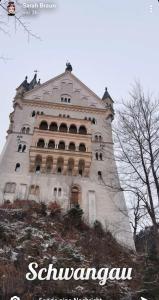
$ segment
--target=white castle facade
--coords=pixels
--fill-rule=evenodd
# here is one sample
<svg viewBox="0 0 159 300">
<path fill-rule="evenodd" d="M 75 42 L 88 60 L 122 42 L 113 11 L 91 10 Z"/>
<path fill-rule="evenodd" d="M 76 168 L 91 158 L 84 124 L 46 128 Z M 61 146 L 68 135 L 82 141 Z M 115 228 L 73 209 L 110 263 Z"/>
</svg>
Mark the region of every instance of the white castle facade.
<svg viewBox="0 0 159 300">
<path fill-rule="evenodd" d="M 42 84 L 36 80 L 36 74 L 30 83 L 27 82 L 27 76 L 24 81 L 17 89 L 13 104 L 14 109 L 10 116 L 10 124 L 6 142 L 0 158 L 0 202 L 10 201 L 11 202 L 17 199 L 26 200 L 33 200 L 47 203 L 55 201 L 61 205 L 63 211 L 67 211 L 73 206 L 77 204 L 83 209 L 85 221 L 92 225 L 96 219 L 100 221 L 106 229 L 110 229 L 118 240 L 129 247 L 134 248 L 130 226 L 124 196 L 120 186 L 116 165 L 114 158 L 112 134 L 112 122 L 114 115 L 113 102 L 106 88 L 106 90 L 102 99 L 100 98 L 72 74 L 72 67 L 68 62 L 65 72 L 58 76 Z"/>
</svg>

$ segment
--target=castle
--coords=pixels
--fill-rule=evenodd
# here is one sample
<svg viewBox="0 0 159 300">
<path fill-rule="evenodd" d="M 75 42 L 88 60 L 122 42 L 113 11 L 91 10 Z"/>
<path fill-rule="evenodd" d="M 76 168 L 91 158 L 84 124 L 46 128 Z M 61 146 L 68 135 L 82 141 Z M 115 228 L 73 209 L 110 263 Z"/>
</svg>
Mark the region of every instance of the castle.
<svg viewBox="0 0 159 300">
<path fill-rule="evenodd" d="M 123 192 L 120 185 L 114 156 L 112 134 L 112 121 L 114 117 L 113 101 L 106 88 L 102 99 L 100 98 L 76 77 L 72 73 L 72 66 L 67 62 L 65 72 L 50 80 L 42 84 L 38 81 L 36 71 L 32 81 L 28 83 L 27 77 L 17 89 L 13 104 L 14 109 L 10 116 L 10 125 L 8 131 L 7 139 L 0 158 L 0 202 L 10 201 L 11 202 L 17 199 L 24 199 L 47 203 L 55 201 L 60 204 L 64 212 L 79 203 L 84 212 L 84 219 L 91 225 L 95 220 L 99 220 L 105 228 L 109 229 L 120 242 L 131 248 L 135 247 L 134 246 Z"/>
</svg>

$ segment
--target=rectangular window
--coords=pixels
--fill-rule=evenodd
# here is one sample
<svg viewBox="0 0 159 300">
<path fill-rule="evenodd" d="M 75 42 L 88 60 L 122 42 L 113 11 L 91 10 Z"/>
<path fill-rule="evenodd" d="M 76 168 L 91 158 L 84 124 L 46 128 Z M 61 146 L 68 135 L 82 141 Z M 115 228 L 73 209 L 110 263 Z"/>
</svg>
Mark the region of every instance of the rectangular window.
<svg viewBox="0 0 159 300">
<path fill-rule="evenodd" d="M 9 182 L 11 183 L 6 183 L 4 191 L 6 193 L 15 193 L 16 185 L 16 183 L 15 183 Z"/>
</svg>

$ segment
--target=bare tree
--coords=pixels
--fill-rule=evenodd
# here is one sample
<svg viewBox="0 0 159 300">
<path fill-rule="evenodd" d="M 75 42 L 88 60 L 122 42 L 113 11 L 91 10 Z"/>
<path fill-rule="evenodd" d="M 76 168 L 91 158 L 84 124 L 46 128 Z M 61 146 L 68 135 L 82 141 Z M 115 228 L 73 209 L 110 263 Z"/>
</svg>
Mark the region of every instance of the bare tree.
<svg viewBox="0 0 159 300">
<path fill-rule="evenodd" d="M 15 24 L 15 32 L 17 29 L 17 25 L 19 25 L 24 31 L 27 34 L 28 40 L 29 41 L 31 37 L 35 38 L 40 40 L 40 37 L 36 34 L 33 33 L 29 27 L 29 25 L 24 22 L 24 19 L 22 15 L 21 3 L 16 0 L 17 11 L 14 16 L 10 17 L 13 18 L 14 18 Z M 6 5 L 7 2 L 4 0 L 0 1 L 0 11 L 1 15 L 0 26 L 0 32 L 4 33 L 5 34 L 10 35 L 9 29 L 8 26 L 8 11 Z"/>
<path fill-rule="evenodd" d="M 145 96 L 140 84 L 137 83 L 130 95 L 130 100 L 122 105 L 122 109 L 118 113 L 118 125 L 115 129 L 115 135 L 117 144 L 117 159 L 122 168 L 122 172 L 121 177 L 124 191 L 133 192 L 137 199 L 136 204 L 137 204 L 134 211 L 135 223 L 135 230 L 140 217 L 140 208 L 145 209 L 153 225 L 155 238 L 158 236 L 158 214 L 157 216 L 159 200 L 159 125 L 159 101 L 152 99 L 152 95 Z"/>
</svg>

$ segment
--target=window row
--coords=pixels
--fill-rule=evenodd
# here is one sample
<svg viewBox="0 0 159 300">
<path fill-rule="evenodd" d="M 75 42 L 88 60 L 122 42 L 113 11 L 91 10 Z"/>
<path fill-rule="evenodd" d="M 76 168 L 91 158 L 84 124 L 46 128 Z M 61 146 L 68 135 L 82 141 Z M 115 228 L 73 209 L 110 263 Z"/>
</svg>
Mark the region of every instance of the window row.
<svg viewBox="0 0 159 300">
<path fill-rule="evenodd" d="M 90 121 L 91 121 L 92 124 L 97 124 L 97 122 L 95 118 L 87 117 L 86 117 L 83 119 Z"/>
<path fill-rule="evenodd" d="M 58 126 L 56 122 L 52 122 L 49 126 L 47 122 L 48 121 L 42 121 L 40 124 L 39 129 L 42 130 L 58 131 L 63 132 L 67 132 L 75 134 L 79 133 L 80 134 L 86 135 L 87 134 L 87 130 L 85 126 L 83 125 L 80 126 L 78 130 L 77 127 L 77 126 L 73 124 L 71 124 L 68 128 L 67 124 L 63 123 Z"/>
<path fill-rule="evenodd" d="M 34 110 L 31 115 L 33 117 L 35 117 L 37 115 L 44 115 L 44 114 L 43 110 L 42 112 L 36 111 Z"/>
<path fill-rule="evenodd" d="M 103 154 L 101 153 L 96 152 L 95 154 L 96 160 L 101 160 L 102 162 L 103 158 Z"/>
<path fill-rule="evenodd" d="M 16 183 L 12 182 L 7 182 L 5 185 L 4 189 L 4 193 L 15 193 L 16 189 Z M 40 189 L 39 185 L 31 185 L 29 188 L 29 193 L 30 195 L 39 196 L 40 194 Z M 59 198 L 62 196 L 62 188 L 60 187 L 56 187 L 53 189 L 53 193 L 54 197 Z M 26 187 L 28 186 L 26 185 L 25 185 Z"/>
<path fill-rule="evenodd" d="M 61 102 L 70 103 L 71 103 L 71 98 L 66 96 L 62 96 L 61 98 Z"/>
<path fill-rule="evenodd" d="M 30 132 L 30 128 L 28 127 L 24 127 L 26 126 L 22 127 L 21 132 L 23 134 L 29 134 Z"/>
<path fill-rule="evenodd" d="M 51 140 L 47 143 L 49 144 L 46 144 L 44 139 L 39 139 L 37 143 L 37 147 L 40 148 L 56 149 L 63 150 L 78 151 L 82 152 L 86 152 L 86 147 L 84 143 L 80 143 L 78 147 L 76 147 L 75 143 L 72 142 L 71 141 L 67 147 L 64 141 L 59 141 L 59 144 L 57 145 L 54 140 Z"/>
<path fill-rule="evenodd" d="M 59 113 L 59 117 L 70 118 L 70 115 L 68 115 L 62 114 L 64 115 L 60 114 Z"/>
<path fill-rule="evenodd" d="M 64 169 L 64 159 L 61 157 L 60 156 L 57 160 L 56 167 L 56 173 L 61 174 L 63 173 Z M 36 174 L 40 174 L 41 172 L 42 162 L 42 158 L 41 156 L 37 156 L 35 160 L 35 168 L 34 170 Z M 67 175 L 73 175 L 73 172 L 75 167 L 75 163 L 74 159 L 70 158 L 67 163 Z M 45 169 L 46 173 L 52 173 L 53 171 L 53 159 L 52 157 L 48 157 L 46 160 L 46 164 Z M 78 174 L 82 176 L 84 172 L 85 168 L 85 161 L 81 159 L 78 163 Z"/>
<path fill-rule="evenodd" d="M 18 147 L 18 152 L 20 152 L 24 153 L 26 150 L 26 145 L 24 144 L 19 144 Z"/>
<path fill-rule="evenodd" d="M 101 135 L 97 135 L 96 133 L 95 138 L 96 143 L 97 142 L 101 142 L 102 140 L 102 136 Z"/>
</svg>

